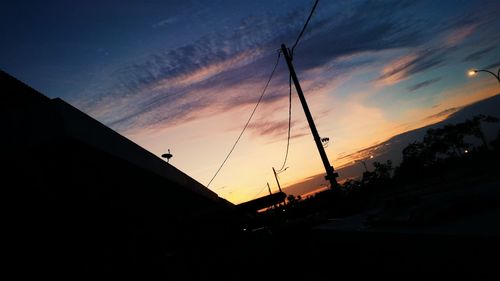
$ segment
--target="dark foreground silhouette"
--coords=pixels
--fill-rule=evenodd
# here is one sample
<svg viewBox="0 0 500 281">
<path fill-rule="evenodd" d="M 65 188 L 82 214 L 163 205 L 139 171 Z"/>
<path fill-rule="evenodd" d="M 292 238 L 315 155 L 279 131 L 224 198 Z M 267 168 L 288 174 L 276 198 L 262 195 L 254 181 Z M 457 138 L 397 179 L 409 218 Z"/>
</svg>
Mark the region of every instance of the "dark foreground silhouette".
<svg viewBox="0 0 500 281">
<path fill-rule="evenodd" d="M 374 172 L 367 172 L 361 181 L 349 181 L 337 190 L 329 190 L 308 199 L 289 197 L 288 204 L 259 213 L 243 210 L 222 199 L 183 173 L 59 99 L 49 99 L 1 71 L 0 86 L 3 99 L 1 106 L 4 133 L 1 139 L 2 155 L 3 198 L 6 218 L 3 225 L 5 267 L 17 277 L 75 277 L 148 278 L 155 276 L 163 279 L 184 280 L 304 278 L 314 280 L 333 279 L 341 274 L 368 275 L 394 271 L 452 273 L 470 272 L 476 276 L 497 277 L 499 203 L 498 138 L 487 147 L 478 146 L 465 155 L 442 155 L 449 151 L 438 145 L 421 144 L 422 150 L 409 149 L 406 159 L 392 177 L 392 163 L 378 163 Z M 433 157 L 429 157 L 429 147 L 441 147 Z M 434 132 L 434 140 L 444 139 L 445 135 Z"/>
</svg>

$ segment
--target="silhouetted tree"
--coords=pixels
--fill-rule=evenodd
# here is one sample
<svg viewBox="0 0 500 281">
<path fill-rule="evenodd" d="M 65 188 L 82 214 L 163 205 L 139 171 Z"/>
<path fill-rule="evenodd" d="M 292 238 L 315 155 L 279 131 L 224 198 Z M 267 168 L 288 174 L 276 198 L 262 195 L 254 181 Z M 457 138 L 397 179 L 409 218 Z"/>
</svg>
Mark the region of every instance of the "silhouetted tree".
<svg viewBox="0 0 500 281">
<path fill-rule="evenodd" d="M 363 177 L 361 183 L 361 187 L 364 189 L 370 189 L 387 184 L 391 178 L 391 174 L 393 169 L 391 159 L 385 162 L 387 163 L 374 162 L 373 164 L 375 169 L 372 173 L 368 171 L 363 173 Z"/>
<path fill-rule="evenodd" d="M 350 179 L 349 179 L 342 184 L 342 188 L 347 192 L 351 192 L 360 188 L 361 186 L 361 182 L 356 180 Z"/>
<path fill-rule="evenodd" d="M 437 161 L 440 159 L 439 155 L 454 156 L 463 156 L 463 151 L 469 147 L 469 144 L 464 142 L 464 138 L 468 133 L 468 126 L 464 123 L 460 123 L 458 124 L 448 124 L 441 128 L 435 129 L 429 129 L 424 137 L 423 143 L 425 147 L 426 159 L 432 163 Z"/>
<path fill-rule="evenodd" d="M 361 186 L 365 186 L 371 183 L 375 178 L 375 174 L 374 172 L 366 171 L 362 174 Z"/>
<path fill-rule="evenodd" d="M 395 175 L 398 177 L 413 177 L 417 175 L 422 172 L 422 168 L 428 166 L 431 162 L 431 156 L 429 152 L 428 146 L 422 142 L 416 141 L 412 143 L 402 150 L 403 158 L 400 166 L 395 169 Z"/>
<path fill-rule="evenodd" d="M 423 164 L 425 159 L 424 155 L 426 149 L 425 145 L 421 142 L 416 141 L 406 146 L 408 147 L 404 148 L 402 152 L 403 156 L 403 162 L 417 162 Z"/>
<path fill-rule="evenodd" d="M 373 164 L 374 168 L 375 166 L 374 172 L 377 178 L 386 180 L 391 178 L 391 174 L 393 169 L 391 160 L 387 160 L 386 163 L 382 163 L 375 161 Z"/>
<path fill-rule="evenodd" d="M 449 147 L 444 139 L 444 128 L 440 128 L 438 129 L 429 129 L 426 133 L 423 140 L 424 148 L 423 152 L 426 152 L 421 156 L 425 156 L 426 160 L 430 162 L 435 162 L 437 157 L 438 153 L 446 154 L 449 149 Z"/>
<path fill-rule="evenodd" d="M 496 138 L 491 142 L 491 144 L 494 150 L 498 152 L 496 153 L 500 152 L 500 131 L 498 131 L 497 134 Z"/>
<path fill-rule="evenodd" d="M 499 122 L 499 119 L 493 116 L 477 115 L 470 119 L 466 120 L 464 123 L 467 133 L 476 137 L 480 139 L 482 142 L 485 149 L 489 150 L 489 146 L 486 138 L 482 130 L 481 126 L 481 122 L 492 123 Z"/>
<path fill-rule="evenodd" d="M 461 157 L 471 145 L 464 141 L 465 136 L 470 135 L 480 139 L 484 148 L 489 150 L 488 143 L 480 125 L 485 122 L 490 123 L 499 122 L 498 118 L 491 116 L 477 115 L 461 123 L 453 124 L 448 124 L 440 128 L 435 128 L 429 129 L 421 142 L 417 141 L 413 142 L 403 149 L 403 159 L 399 167 L 395 168 L 395 175 L 399 178 L 410 176 L 411 177 L 418 175 L 423 176 L 426 168 L 433 166 L 440 162 L 445 158 L 452 157 Z"/>
<path fill-rule="evenodd" d="M 463 124 L 448 124 L 441 128 L 435 128 L 427 130 L 422 142 L 416 141 L 410 144 L 402 150 L 403 156 L 403 160 L 399 167 L 396 169 L 395 174 L 399 176 L 406 176 L 415 175 L 420 173 L 420 169 L 434 165 L 443 158 L 442 156 L 450 157 L 451 156 L 458 157 L 463 155 L 463 151 L 470 145 L 464 142 L 464 138 L 467 132 L 466 126 Z"/>
</svg>

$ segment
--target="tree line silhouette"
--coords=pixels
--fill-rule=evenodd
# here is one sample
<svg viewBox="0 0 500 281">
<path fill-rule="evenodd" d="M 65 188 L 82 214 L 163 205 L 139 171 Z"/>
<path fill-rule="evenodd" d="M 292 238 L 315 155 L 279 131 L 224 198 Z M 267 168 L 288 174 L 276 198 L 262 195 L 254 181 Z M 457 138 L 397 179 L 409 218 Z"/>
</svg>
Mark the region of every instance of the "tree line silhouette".
<svg viewBox="0 0 500 281">
<path fill-rule="evenodd" d="M 498 168 L 498 162 L 500 158 L 500 130 L 492 141 L 488 141 L 482 128 L 485 123 L 495 123 L 500 121 L 496 116 L 477 115 L 460 123 L 443 125 L 443 127 L 428 129 L 425 135 L 421 141 L 414 141 L 402 150 L 402 161 L 399 166 L 394 167 L 393 162 L 389 160 L 382 162 L 374 161 L 372 171 L 365 171 L 360 179 L 350 179 L 341 184 L 337 190 L 327 190 L 305 198 L 300 196 L 288 195 L 286 204 L 271 208 L 262 214 L 263 224 L 295 223 L 311 225 L 324 222 L 327 218 L 349 216 L 380 205 L 400 204 L 412 196 L 408 196 L 402 201 L 400 194 L 409 194 L 417 192 L 436 192 L 454 189 L 469 185 L 500 178 L 500 172 Z"/>
</svg>

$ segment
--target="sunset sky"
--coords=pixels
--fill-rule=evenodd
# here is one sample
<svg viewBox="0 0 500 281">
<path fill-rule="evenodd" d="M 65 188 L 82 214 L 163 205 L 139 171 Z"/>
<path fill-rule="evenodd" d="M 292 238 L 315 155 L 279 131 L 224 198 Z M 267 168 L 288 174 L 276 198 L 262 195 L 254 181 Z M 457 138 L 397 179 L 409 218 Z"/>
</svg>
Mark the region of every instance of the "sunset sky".
<svg viewBox="0 0 500 281">
<path fill-rule="evenodd" d="M 0 68 L 52 98 L 59 97 L 159 156 L 169 148 L 174 155 L 169 162 L 206 186 L 240 133 L 262 91 L 276 61 L 280 44 L 292 45 L 301 29 L 314 2 L 309 0 L 199 1 L 2 1 L 0 12 Z M 353 159 L 345 156 L 386 140 L 394 135 L 442 120 L 457 107 L 500 93 L 499 83 L 490 74 L 482 73 L 473 78 L 467 76 L 467 69 L 476 68 L 497 71 L 500 66 L 500 1 L 323 1 L 319 3 L 306 32 L 294 52 L 294 64 L 321 137 L 331 138 L 326 151 L 334 168 L 351 163 Z M 266 194 L 266 181 L 276 188 L 272 167 L 281 168 L 285 154 L 288 123 L 288 71 L 282 58 L 271 83 L 250 125 L 228 161 L 209 188 L 235 204 Z M 324 171 L 297 96 L 293 91 L 291 142 L 286 171 L 280 174 L 281 183 L 285 186 Z"/>
</svg>

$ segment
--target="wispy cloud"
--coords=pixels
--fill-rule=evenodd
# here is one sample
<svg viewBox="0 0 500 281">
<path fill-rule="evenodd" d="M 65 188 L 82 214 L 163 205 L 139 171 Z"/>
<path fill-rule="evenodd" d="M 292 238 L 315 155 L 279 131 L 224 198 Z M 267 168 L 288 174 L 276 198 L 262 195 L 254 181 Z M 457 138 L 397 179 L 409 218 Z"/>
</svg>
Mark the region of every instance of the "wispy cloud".
<svg viewBox="0 0 500 281">
<path fill-rule="evenodd" d="M 258 122 L 251 124 L 249 128 L 252 134 L 260 137 L 263 136 L 273 139 L 279 137 L 286 136 L 288 128 L 288 120 L 284 121 L 276 121 Z M 293 122 L 292 125 L 293 126 L 295 122 Z"/>
<path fill-rule="evenodd" d="M 152 27 L 155 28 L 160 28 L 174 23 L 179 21 L 180 18 L 175 16 L 173 17 L 167 18 L 159 21 L 153 24 Z"/>
<path fill-rule="evenodd" d="M 498 61 L 496 62 L 486 66 L 485 69 L 490 69 L 500 67 L 500 61 Z"/>
<path fill-rule="evenodd" d="M 366 1 L 351 9 L 350 13 L 344 14 L 342 19 L 338 21 L 333 20 L 328 23 L 324 23 L 323 28 L 313 34 L 297 50 L 305 57 L 296 63 L 300 68 L 314 68 L 324 64 L 335 58 L 355 53 L 366 51 L 375 51 L 419 45 L 422 39 L 422 35 L 420 31 L 414 27 L 415 20 L 407 17 L 404 21 L 395 14 L 388 13 L 388 7 L 399 8 L 403 11 L 413 5 L 410 1 L 394 1 L 378 2 Z"/>
<path fill-rule="evenodd" d="M 158 126 L 170 126 L 219 112 L 241 108 L 256 101 L 274 63 L 280 43 L 293 41 L 304 21 L 302 7 L 284 14 L 267 13 L 265 17 L 250 16 L 243 19 L 238 25 L 231 27 L 225 26 L 190 43 L 175 49 L 161 51 L 148 55 L 145 60 L 120 68 L 109 76 L 108 87 L 96 89 L 97 94 L 80 102 L 82 108 L 103 122 L 122 132 L 139 127 Z M 340 59 L 356 54 L 402 48 L 418 48 L 434 37 L 432 28 L 422 28 L 421 20 L 410 13 L 415 1 L 361 1 L 354 3 L 325 3 L 315 16 L 307 33 L 296 50 L 295 66 L 306 75 L 316 69 L 335 69 L 331 72 L 349 71 L 361 65 L 372 64 L 376 61 L 372 58 L 355 61 L 348 61 Z M 440 48 L 422 48 L 394 60 L 385 66 L 377 81 L 390 85 L 403 80 L 414 74 L 443 65 L 449 50 Z M 286 68 L 281 63 L 263 103 L 273 103 L 286 98 L 287 81 Z M 462 24 L 446 27 L 455 33 L 447 37 L 449 42 L 460 42 L 475 30 Z M 304 85 L 313 89 L 327 85 L 332 74 L 323 74 L 318 76 L 311 75 L 305 76 Z M 179 18 L 171 17 L 155 23 L 153 27 L 162 27 L 176 22 Z M 437 82 L 437 80 L 415 85 L 413 91 Z"/>
<path fill-rule="evenodd" d="M 445 119 L 454 113 L 458 111 L 464 107 L 453 107 L 444 110 L 432 115 L 428 116 L 421 120 L 422 121 L 425 123 L 435 123 L 441 121 Z"/>
<path fill-rule="evenodd" d="M 416 91 L 417 90 L 431 85 L 441 80 L 441 77 L 436 78 L 432 79 L 431 79 L 420 82 L 409 87 L 408 88 L 409 91 L 412 92 Z"/>
<path fill-rule="evenodd" d="M 463 60 L 464 62 L 475 61 L 479 60 L 480 59 L 486 54 L 490 52 L 495 49 L 496 46 L 489 46 L 491 47 L 484 48 L 478 51 L 472 53 L 466 56 Z"/>
<path fill-rule="evenodd" d="M 427 50 L 416 53 L 408 54 L 391 62 L 382 69 L 382 74 L 377 79 L 377 81 L 385 85 L 391 85 L 406 79 L 415 74 L 434 68 L 441 66 L 445 61 L 447 57 L 446 50 L 439 49 Z"/>
<path fill-rule="evenodd" d="M 477 27 L 477 24 L 471 24 L 463 26 L 462 26 L 454 30 L 446 37 L 444 41 L 446 45 L 446 46 L 451 47 L 455 46 L 462 42 L 463 41 L 473 33 Z"/>
</svg>

